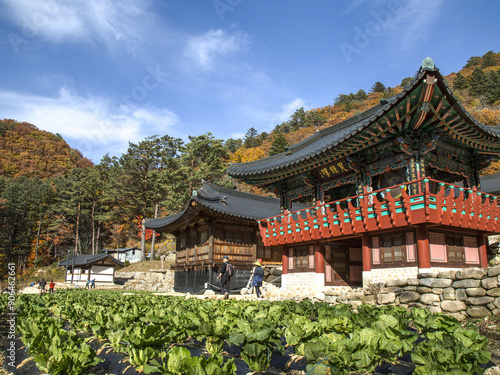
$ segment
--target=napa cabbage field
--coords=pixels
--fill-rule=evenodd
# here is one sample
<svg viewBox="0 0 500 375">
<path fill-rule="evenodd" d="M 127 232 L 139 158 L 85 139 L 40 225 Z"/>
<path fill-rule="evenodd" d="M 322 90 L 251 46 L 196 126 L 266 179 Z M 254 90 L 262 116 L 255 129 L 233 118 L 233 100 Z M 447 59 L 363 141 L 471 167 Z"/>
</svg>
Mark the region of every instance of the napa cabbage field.
<svg viewBox="0 0 500 375">
<path fill-rule="evenodd" d="M 304 372 L 312 375 L 373 373 L 378 366 L 385 364 L 396 364 L 404 357 L 411 359 L 413 373 L 417 375 L 450 374 L 482 374 L 491 354 L 486 349 L 488 340 L 475 331 L 463 328 L 455 318 L 418 308 L 408 310 L 394 306 L 382 306 L 362 305 L 355 310 L 344 304 L 313 303 L 308 300 L 297 302 L 290 300 L 278 302 L 261 301 L 209 300 L 147 294 L 124 295 L 118 292 L 90 291 L 60 291 L 53 295 L 18 295 L 15 308 L 17 315 L 17 334 L 25 345 L 24 350 L 32 356 L 41 372 L 48 374 L 88 374 L 99 369 L 103 360 L 96 353 L 96 341 L 102 350 L 118 354 L 137 371 L 148 374 L 227 375 L 237 373 L 238 362 L 244 361 L 251 371 L 262 372 L 269 368 L 272 356 L 292 353 L 295 360 L 300 359 L 305 363 Z M 3 294 L 0 298 L 2 312 L 7 308 L 7 300 Z M 188 349 L 194 345 L 200 349 L 197 356 Z"/>
</svg>

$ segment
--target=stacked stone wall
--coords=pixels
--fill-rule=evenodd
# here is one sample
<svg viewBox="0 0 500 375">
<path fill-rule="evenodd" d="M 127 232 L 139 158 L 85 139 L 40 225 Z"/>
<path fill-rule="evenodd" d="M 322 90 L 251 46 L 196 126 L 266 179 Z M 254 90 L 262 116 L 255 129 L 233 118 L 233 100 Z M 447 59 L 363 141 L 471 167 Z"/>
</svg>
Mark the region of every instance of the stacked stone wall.
<svg viewBox="0 0 500 375">
<path fill-rule="evenodd" d="M 425 308 L 432 312 L 440 312 L 451 315 L 460 320 L 470 317 L 479 318 L 500 314 L 500 265 L 486 269 L 472 268 L 459 270 L 431 271 L 418 274 L 415 278 L 389 280 L 385 282 L 347 291 L 337 291 L 326 288 L 325 293 L 318 293 L 314 298 L 333 303 L 346 303 L 355 307 L 365 303 L 376 305 L 383 305 L 392 304 L 407 308 L 416 307 Z"/>
</svg>

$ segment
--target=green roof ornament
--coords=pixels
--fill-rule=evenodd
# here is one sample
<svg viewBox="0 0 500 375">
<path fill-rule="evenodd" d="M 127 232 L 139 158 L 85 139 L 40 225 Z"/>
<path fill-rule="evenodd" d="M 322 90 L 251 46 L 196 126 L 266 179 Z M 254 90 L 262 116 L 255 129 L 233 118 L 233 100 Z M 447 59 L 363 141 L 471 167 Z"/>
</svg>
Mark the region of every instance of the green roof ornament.
<svg viewBox="0 0 500 375">
<path fill-rule="evenodd" d="M 422 64 L 422 68 L 425 69 L 431 69 L 435 68 L 435 65 L 433 59 L 429 57 L 427 57 L 423 60 Z"/>
<path fill-rule="evenodd" d="M 192 195 L 194 197 L 196 197 L 198 194 L 199 193 L 195 190 L 193 190 Z"/>
</svg>

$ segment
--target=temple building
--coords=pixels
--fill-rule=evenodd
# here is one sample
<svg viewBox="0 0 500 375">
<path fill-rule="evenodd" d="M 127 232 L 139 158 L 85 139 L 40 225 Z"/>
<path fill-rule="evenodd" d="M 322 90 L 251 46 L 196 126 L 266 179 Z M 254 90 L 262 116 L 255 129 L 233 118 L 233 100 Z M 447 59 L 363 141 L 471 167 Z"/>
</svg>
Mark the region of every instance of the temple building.
<svg viewBox="0 0 500 375">
<path fill-rule="evenodd" d="M 257 221 L 280 214 L 280 199 L 241 192 L 205 182 L 200 189 L 194 192 L 189 202 L 183 211 L 166 217 L 146 220 L 145 227 L 161 233 L 172 233 L 176 239 L 176 253 L 174 290 L 196 292 L 206 289 L 218 289 L 217 274 L 224 255 L 228 256 L 235 269 L 235 274 L 231 282 L 231 289 L 238 290 L 246 286 L 254 263 L 259 258 L 266 265 L 281 265 L 283 246 L 264 245 Z"/>
<path fill-rule="evenodd" d="M 286 152 L 256 161 L 231 165 L 227 172 L 231 177 L 268 190 L 280 197 L 280 213 L 270 215 L 256 207 L 252 215 L 246 215 L 245 221 L 258 217 L 258 227 L 264 247 L 280 248 L 283 271 L 282 288 L 292 289 L 298 285 L 307 285 L 310 291 L 362 286 L 395 278 L 412 278 L 423 272 L 487 266 L 487 236 L 500 233 L 498 197 L 481 190 L 479 172 L 500 158 L 500 127 L 487 126 L 474 119 L 458 101 L 431 59 L 427 58 L 411 83 L 403 91 L 372 108 L 343 122 L 317 132 L 307 139 L 289 148 Z M 217 228 L 204 221 L 195 232 L 179 232 L 181 259 L 192 259 L 184 251 L 190 234 L 199 236 L 205 227 L 205 246 L 210 246 L 210 232 L 217 238 Z M 183 223 L 197 211 L 193 207 L 179 214 Z M 251 248 L 245 255 L 250 259 Z M 498 193 L 499 189 L 487 189 Z"/>
</svg>

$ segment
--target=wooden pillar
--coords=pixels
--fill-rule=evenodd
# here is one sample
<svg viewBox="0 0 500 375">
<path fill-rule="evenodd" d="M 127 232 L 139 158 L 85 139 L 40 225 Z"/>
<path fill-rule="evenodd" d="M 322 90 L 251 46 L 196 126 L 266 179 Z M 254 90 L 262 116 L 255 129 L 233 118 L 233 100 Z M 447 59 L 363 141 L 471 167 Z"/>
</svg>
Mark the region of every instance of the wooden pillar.
<svg viewBox="0 0 500 375">
<path fill-rule="evenodd" d="M 214 225 L 215 224 L 211 223 L 209 225 L 209 261 L 212 262 L 213 262 L 214 247 Z"/>
<path fill-rule="evenodd" d="M 316 242 L 315 245 L 315 273 L 324 273 L 324 248 L 320 242 Z"/>
<path fill-rule="evenodd" d="M 364 233 L 362 237 L 362 253 L 363 271 L 371 271 L 371 257 L 370 250 L 371 252 L 370 242 L 370 238 L 368 233 Z"/>
<path fill-rule="evenodd" d="M 482 234 L 480 234 L 478 240 L 480 263 L 481 268 L 487 268 L 488 266 L 487 251 L 487 241 L 486 237 Z"/>
<path fill-rule="evenodd" d="M 427 269 L 431 267 L 430 260 L 430 252 L 429 241 L 427 231 L 425 224 L 420 224 L 417 228 L 417 244 L 418 260 L 418 264 L 420 269 Z"/>
<path fill-rule="evenodd" d="M 288 272 L 288 249 L 286 245 L 284 245 L 282 251 L 282 274 L 287 274 Z"/>
</svg>

